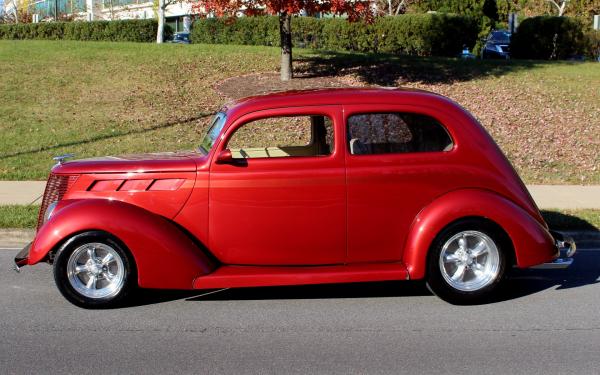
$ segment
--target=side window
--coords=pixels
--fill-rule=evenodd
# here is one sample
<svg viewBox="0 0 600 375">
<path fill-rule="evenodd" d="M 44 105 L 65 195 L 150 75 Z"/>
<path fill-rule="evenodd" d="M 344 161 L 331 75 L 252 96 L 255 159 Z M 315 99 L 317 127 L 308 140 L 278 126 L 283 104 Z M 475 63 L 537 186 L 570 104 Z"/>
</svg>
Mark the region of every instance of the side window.
<svg viewBox="0 0 600 375">
<path fill-rule="evenodd" d="M 333 151 L 334 144 L 333 137 L 333 123 L 328 117 L 320 115 L 305 115 L 299 116 L 274 117 L 261 119 L 244 124 L 236 130 L 229 140 L 227 147 L 231 150 L 233 158 L 239 159 L 258 158 L 266 158 L 320 156 L 330 155 Z"/>
<path fill-rule="evenodd" d="M 448 151 L 452 149 L 453 143 L 445 128 L 436 120 L 426 115 L 411 113 L 369 113 L 349 116 L 347 125 L 349 149 L 352 155 L 373 154 L 398 153 L 431 152 Z"/>
</svg>

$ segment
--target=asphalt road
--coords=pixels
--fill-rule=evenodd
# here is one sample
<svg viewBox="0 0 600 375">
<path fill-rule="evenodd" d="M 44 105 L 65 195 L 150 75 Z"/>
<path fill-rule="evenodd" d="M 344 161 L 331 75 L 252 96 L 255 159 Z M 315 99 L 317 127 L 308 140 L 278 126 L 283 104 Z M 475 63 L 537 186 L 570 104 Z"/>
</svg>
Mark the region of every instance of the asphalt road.
<svg viewBox="0 0 600 375">
<path fill-rule="evenodd" d="M 302 287 L 260 288 L 229 290 L 202 296 L 198 293 L 146 292 L 130 306 L 116 310 L 90 311 L 72 306 L 60 296 L 54 285 L 50 266 L 44 265 L 26 268 L 18 275 L 10 269 L 15 250 L 0 249 L 0 373 L 111 373 L 197 373 L 297 373 L 301 374 L 330 373 L 396 374 L 400 373 L 545 374 L 560 373 L 599 374 L 600 368 L 600 249 L 580 250 L 572 269 L 559 271 L 529 270 L 517 273 L 497 302 L 476 306 L 452 306 L 431 295 L 420 282 L 402 282 Z"/>
</svg>

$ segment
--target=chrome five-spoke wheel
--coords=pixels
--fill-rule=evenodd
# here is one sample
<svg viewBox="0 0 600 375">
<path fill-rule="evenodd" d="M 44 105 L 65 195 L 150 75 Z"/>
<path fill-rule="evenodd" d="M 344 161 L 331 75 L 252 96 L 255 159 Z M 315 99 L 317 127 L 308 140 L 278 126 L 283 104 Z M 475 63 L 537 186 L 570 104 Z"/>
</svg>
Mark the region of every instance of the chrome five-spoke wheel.
<svg viewBox="0 0 600 375">
<path fill-rule="evenodd" d="M 434 293 L 448 302 L 461 304 L 485 302 L 502 283 L 506 272 L 507 263 L 512 257 L 511 241 L 501 227 L 491 221 L 481 218 L 468 218 L 456 222 L 443 229 L 433 242 L 429 251 L 427 284 Z"/>
<path fill-rule="evenodd" d="M 99 231 L 91 231 L 78 234 L 66 241 L 57 252 L 54 261 L 54 276 L 58 289 L 70 302 L 81 307 L 90 308 L 100 308 L 116 306 L 137 286 L 136 279 L 136 270 L 133 258 L 126 247 L 115 237 L 108 233 Z"/>
<path fill-rule="evenodd" d="M 110 297 L 116 295 L 123 287 L 125 279 L 124 277 L 125 273 L 123 261 L 118 253 L 112 247 L 102 243 L 95 242 L 86 244 L 79 247 L 72 253 L 68 261 L 67 270 L 68 279 L 71 285 L 77 292 L 86 297 L 95 299 Z"/>
<path fill-rule="evenodd" d="M 477 231 L 470 230 L 457 233 L 445 242 L 441 251 L 439 261 L 439 265 L 442 275 L 448 284 L 458 290 L 465 291 L 478 290 L 488 285 L 497 278 L 500 267 L 500 259 L 498 250 L 493 240 L 484 233 Z"/>
</svg>

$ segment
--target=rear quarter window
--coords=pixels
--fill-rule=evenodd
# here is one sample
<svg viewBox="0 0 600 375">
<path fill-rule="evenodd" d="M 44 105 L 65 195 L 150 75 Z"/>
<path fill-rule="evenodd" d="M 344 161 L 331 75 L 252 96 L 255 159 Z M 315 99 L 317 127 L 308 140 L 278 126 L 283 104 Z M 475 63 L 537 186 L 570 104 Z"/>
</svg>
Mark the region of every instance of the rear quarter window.
<svg viewBox="0 0 600 375">
<path fill-rule="evenodd" d="M 435 119 L 426 115 L 414 113 L 364 113 L 350 116 L 347 121 L 348 147 L 352 155 L 399 153 L 440 152 L 452 150 L 453 142 L 444 126 Z"/>
</svg>

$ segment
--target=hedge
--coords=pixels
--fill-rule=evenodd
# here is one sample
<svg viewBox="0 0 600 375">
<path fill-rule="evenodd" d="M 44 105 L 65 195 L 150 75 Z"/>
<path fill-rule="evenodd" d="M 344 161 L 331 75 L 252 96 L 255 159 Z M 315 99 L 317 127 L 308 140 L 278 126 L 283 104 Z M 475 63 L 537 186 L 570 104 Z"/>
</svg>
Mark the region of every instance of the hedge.
<svg viewBox="0 0 600 375">
<path fill-rule="evenodd" d="M 157 28 L 157 21 L 151 19 L 147 20 L 133 20 L 101 21 L 83 22 L 85 21 L 36 23 L 0 25 L 0 39 L 47 39 L 56 40 L 61 39 L 95 41 L 118 41 L 141 42 L 152 42 L 156 40 Z M 167 31 L 166 34 L 170 34 L 170 28 L 166 27 Z"/>
<path fill-rule="evenodd" d="M 586 49 L 586 56 L 590 58 L 600 60 L 600 30 L 596 30 L 590 29 L 585 33 Z"/>
<path fill-rule="evenodd" d="M 472 48 L 476 41 L 479 30 L 477 20 L 469 17 L 440 14 L 408 14 L 396 16 L 379 18 L 372 24 L 361 22 L 349 22 L 345 19 L 339 18 L 318 19 L 309 17 L 294 17 L 292 21 L 293 46 L 320 49 L 354 51 L 363 52 L 380 52 L 428 56 L 432 55 L 445 56 L 455 56 L 460 53 L 464 44 Z M 275 46 L 279 46 L 279 22 L 277 16 L 261 16 L 259 17 L 245 17 L 234 20 L 213 18 L 199 20 L 194 23 L 191 39 L 195 43 L 241 44 Z"/>
<path fill-rule="evenodd" d="M 567 17 L 540 16 L 525 19 L 519 26 L 518 30 L 513 36 L 511 42 L 511 53 L 514 58 L 537 59 L 563 59 L 578 55 L 582 55 L 586 54 L 588 48 L 586 40 L 583 33 L 584 27 L 578 20 Z"/>
</svg>

